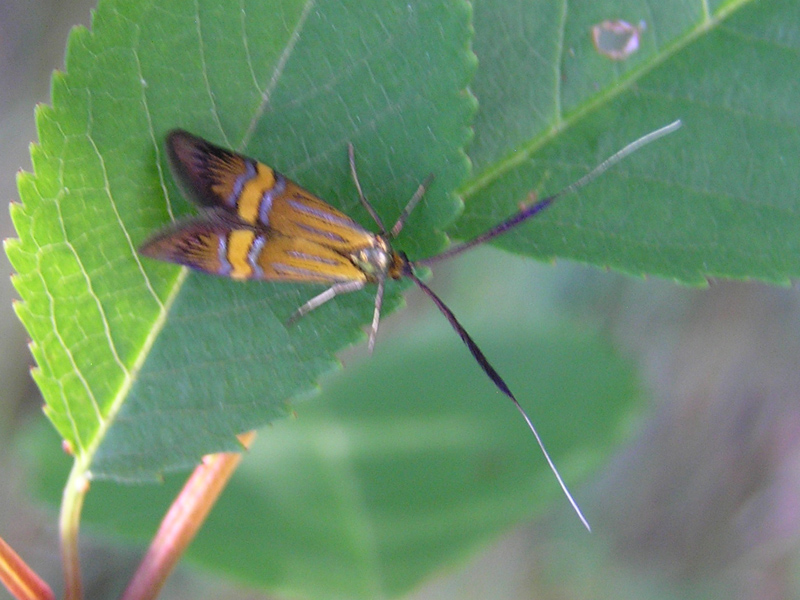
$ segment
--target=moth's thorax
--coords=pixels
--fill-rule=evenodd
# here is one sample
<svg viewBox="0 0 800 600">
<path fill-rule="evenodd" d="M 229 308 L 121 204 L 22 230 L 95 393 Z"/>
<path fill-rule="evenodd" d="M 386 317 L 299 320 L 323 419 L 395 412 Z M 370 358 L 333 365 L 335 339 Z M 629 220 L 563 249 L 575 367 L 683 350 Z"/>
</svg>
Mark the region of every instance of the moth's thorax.
<svg viewBox="0 0 800 600">
<path fill-rule="evenodd" d="M 349 256 L 354 265 L 360 269 L 366 276 L 368 281 L 373 282 L 388 277 L 398 279 L 401 268 L 401 258 L 391 247 L 388 241 L 382 235 L 376 235 L 371 246 L 362 248 L 352 252 Z"/>
</svg>

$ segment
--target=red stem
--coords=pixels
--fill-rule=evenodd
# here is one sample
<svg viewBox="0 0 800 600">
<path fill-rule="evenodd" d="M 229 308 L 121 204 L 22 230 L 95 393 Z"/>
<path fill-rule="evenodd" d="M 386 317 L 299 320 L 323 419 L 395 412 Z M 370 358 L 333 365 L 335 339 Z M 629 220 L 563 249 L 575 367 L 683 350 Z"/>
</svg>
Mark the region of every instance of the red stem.
<svg viewBox="0 0 800 600">
<path fill-rule="evenodd" d="M 54 600 L 54 594 L 50 588 L 14 551 L 4 540 L 0 537 L 0 580 L 16 600 Z"/>
<path fill-rule="evenodd" d="M 120 600 L 154 600 L 163 586 L 167 578 L 200 528 L 242 458 L 242 453 L 220 453 L 206 456 L 193 473 L 163 519 L 160 527 L 138 569 Z M 245 447 L 249 447 L 255 437 L 255 432 L 250 432 L 239 436 L 239 440 Z"/>
</svg>

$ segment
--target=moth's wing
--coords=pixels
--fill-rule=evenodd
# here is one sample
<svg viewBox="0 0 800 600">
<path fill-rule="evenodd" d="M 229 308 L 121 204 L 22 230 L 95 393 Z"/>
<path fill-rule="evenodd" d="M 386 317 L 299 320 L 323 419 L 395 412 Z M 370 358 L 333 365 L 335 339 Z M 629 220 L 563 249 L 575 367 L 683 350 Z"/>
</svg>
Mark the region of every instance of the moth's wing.
<svg viewBox="0 0 800 600">
<path fill-rule="evenodd" d="M 145 255 L 207 272 L 239 279 L 272 279 L 320 282 L 363 281 L 367 276 L 348 258 L 353 252 L 376 245 L 376 237 L 346 215 L 330 206 L 288 178 L 258 161 L 220 147 L 182 130 L 174 130 L 167 136 L 167 147 L 175 175 L 200 205 L 206 208 L 199 217 L 182 220 L 152 237 L 141 249 Z"/>
<path fill-rule="evenodd" d="M 197 270 L 220 275 L 230 275 L 231 271 L 226 249 L 228 233 L 244 226 L 226 218 L 225 214 L 219 211 L 209 211 L 200 216 L 186 217 L 164 227 L 146 240 L 138 249 L 141 254 L 148 257 L 189 267 Z"/>
<path fill-rule="evenodd" d="M 366 281 L 367 277 L 363 270 L 357 267 L 347 256 L 329 247 L 304 238 L 286 236 L 274 231 L 269 231 L 266 236 L 257 236 L 254 240 L 251 265 L 253 269 L 252 278 L 270 280 L 285 280 L 332 284 L 350 281 Z"/>
<path fill-rule="evenodd" d="M 269 189 L 275 184 L 273 170 L 255 160 L 213 144 L 184 130 L 177 129 L 170 132 L 166 139 L 166 145 L 172 169 L 176 179 L 181 183 L 184 190 L 199 206 L 211 208 L 219 208 L 250 223 L 254 222 L 253 218 L 243 218 L 239 204 L 246 203 L 256 188 Z M 245 194 L 249 185 L 251 194 Z"/>
<path fill-rule="evenodd" d="M 220 147 L 182 130 L 174 130 L 167 136 L 167 147 L 175 176 L 200 206 L 222 209 L 247 224 L 275 230 L 286 236 L 304 238 L 341 251 L 349 251 L 370 246 L 375 236 L 345 214 L 335 209 L 277 171 L 253 159 Z"/>
<path fill-rule="evenodd" d="M 351 252 L 374 245 L 376 235 L 365 229 L 348 216 L 332 207 L 289 179 L 277 173 L 280 193 L 271 194 L 261 207 L 259 220 L 260 224 L 276 230 L 289 237 L 308 240 L 343 253 Z"/>
<path fill-rule="evenodd" d="M 148 257 L 181 265 L 204 272 L 240 280 L 251 279 L 332 283 L 355 280 L 366 281 L 366 275 L 346 256 L 333 249 L 303 238 L 286 236 L 274 229 L 258 228 L 231 219 L 222 211 L 208 211 L 201 216 L 185 218 L 161 230 L 145 242 L 138 251 Z"/>
</svg>

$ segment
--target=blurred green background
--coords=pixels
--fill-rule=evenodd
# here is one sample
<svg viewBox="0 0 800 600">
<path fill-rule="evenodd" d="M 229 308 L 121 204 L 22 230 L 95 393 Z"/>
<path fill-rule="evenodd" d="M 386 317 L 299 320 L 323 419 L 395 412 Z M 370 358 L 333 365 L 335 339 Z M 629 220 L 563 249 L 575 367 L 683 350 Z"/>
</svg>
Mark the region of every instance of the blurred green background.
<svg viewBox="0 0 800 600">
<path fill-rule="evenodd" d="M 796 291 L 747 283 L 711 282 L 707 290 L 690 290 L 664 281 L 632 279 L 564 262 L 546 266 L 484 249 L 437 268 L 433 284 L 471 331 L 514 327 L 515 314 L 543 322 L 565 318 L 586 331 L 599 331 L 638 366 L 650 402 L 630 427 L 630 441 L 588 486 L 575 490 L 597 529 L 591 536 L 580 530 L 568 508 L 557 503 L 557 514 L 508 533 L 464 565 L 427 582 L 410 597 L 418 599 L 449 598 L 785 598 L 800 597 L 797 574 L 798 500 L 800 365 L 800 313 Z M 61 67 L 67 34 L 72 24 L 89 24 L 90 1 L 3 0 L 0 13 L 0 189 L 10 202 L 17 198 L 13 176 L 19 168 L 29 169 L 28 144 L 36 139 L 32 111 L 36 102 L 48 102 L 50 70 Z M 30 498 L 18 436 L 43 420 L 40 398 L 27 373 L 31 363 L 23 331 L 10 306 L 15 294 L 7 277 L 0 280 L 0 338 L 2 342 L 0 413 L 0 534 L 56 588 L 61 580 L 54 513 Z M 99 597 L 128 578 L 142 549 L 131 549 L 85 533 L 87 597 Z M 192 567 L 182 567 L 170 582 L 163 598 L 258 598 L 263 596 L 205 575 Z M 379 345 L 440 318 L 423 296 L 411 292 L 408 309 L 385 319 Z M 346 365 L 369 359 L 361 346 L 344 357 Z M 14 235 L 5 210 L 0 225 L 4 239 Z M 476 368 L 465 358 L 464 369 Z"/>
</svg>

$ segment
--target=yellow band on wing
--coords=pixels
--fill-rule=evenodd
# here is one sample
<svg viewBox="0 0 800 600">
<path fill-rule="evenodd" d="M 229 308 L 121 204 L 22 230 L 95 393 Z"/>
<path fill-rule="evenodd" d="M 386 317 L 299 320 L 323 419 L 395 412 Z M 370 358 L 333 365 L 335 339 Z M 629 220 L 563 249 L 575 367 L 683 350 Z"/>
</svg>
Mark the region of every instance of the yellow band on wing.
<svg viewBox="0 0 800 600">
<path fill-rule="evenodd" d="M 227 257 L 231 267 L 230 277 L 234 279 L 245 279 L 251 276 L 253 269 L 248 259 L 250 250 L 256 234 L 250 230 L 239 229 L 231 231 L 228 237 Z"/>
<path fill-rule="evenodd" d="M 256 176 L 245 183 L 237 203 L 237 208 L 238 216 L 244 221 L 249 224 L 255 224 L 258 219 L 261 202 L 265 192 L 269 191 L 275 184 L 276 180 L 274 172 L 270 167 L 258 162 Z"/>
</svg>

